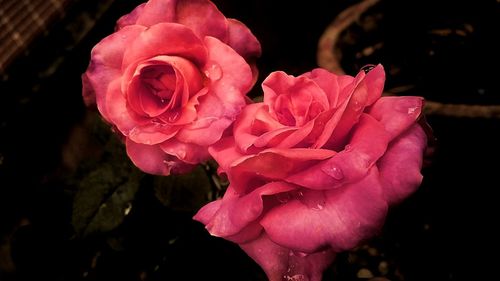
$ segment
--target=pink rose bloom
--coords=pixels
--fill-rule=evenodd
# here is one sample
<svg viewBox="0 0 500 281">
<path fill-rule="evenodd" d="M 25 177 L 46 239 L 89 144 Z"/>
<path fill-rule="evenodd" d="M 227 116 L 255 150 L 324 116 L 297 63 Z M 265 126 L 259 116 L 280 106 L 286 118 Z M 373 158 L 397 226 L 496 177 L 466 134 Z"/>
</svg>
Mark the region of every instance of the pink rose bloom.
<svg viewBox="0 0 500 281">
<path fill-rule="evenodd" d="M 113 126 L 124 137 L 129 158 L 144 172 L 162 175 L 186 171 L 196 164 L 209 159 L 207 147 L 220 139 L 224 130 L 231 125 L 237 115 L 246 104 L 246 95 L 258 77 L 254 61 L 261 53 L 260 44 L 247 27 L 239 21 L 227 18 L 208 0 L 150 0 L 118 20 L 116 32 L 103 39 L 92 49 L 90 65 L 82 77 L 84 99 L 88 105 L 96 104 L 103 118 Z"/>
<path fill-rule="evenodd" d="M 210 233 L 237 243 L 263 268 L 270 280 L 321 280 L 322 272 L 333 260 L 336 252 L 352 248 L 378 231 L 383 223 L 389 205 L 396 203 L 415 191 L 423 179 L 420 172 L 427 137 L 418 121 L 423 105 L 422 97 L 381 97 L 385 78 L 383 67 L 379 65 L 366 74 L 362 70 L 356 77 L 336 75 L 320 68 L 296 77 L 281 72 L 273 72 L 263 83 L 264 101 L 246 106 L 235 123 L 232 136 L 226 137 L 208 150 L 220 165 L 220 171 L 227 175 L 230 185 L 223 198 L 207 205 L 198 212 L 195 219 L 205 224 Z"/>
</svg>

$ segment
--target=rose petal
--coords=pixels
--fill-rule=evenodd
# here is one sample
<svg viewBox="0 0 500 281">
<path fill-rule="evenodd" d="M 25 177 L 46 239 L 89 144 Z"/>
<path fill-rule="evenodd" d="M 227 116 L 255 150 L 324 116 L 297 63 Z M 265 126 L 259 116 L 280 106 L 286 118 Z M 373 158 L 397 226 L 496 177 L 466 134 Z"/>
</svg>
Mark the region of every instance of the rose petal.
<svg viewBox="0 0 500 281">
<path fill-rule="evenodd" d="M 110 83 L 107 92 L 104 96 L 104 105 L 106 106 L 104 109 L 108 116 L 110 122 L 114 124 L 123 135 L 127 136 L 134 128 L 143 124 L 145 124 L 150 121 L 146 118 L 134 115 L 132 111 L 128 111 L 127 102 L 121 90 L 121 82 L 119 78 Z"/>
<path fill-rule="evenodd" d="M 148 27 L 159 23 L 166 22 L 175 22 L 176 7 L 178 0 L 149 0 L 144 6 L 137 18 L 136 24 L 146 26 Z"/>
<path fill-rule="evenodd" d="M 356 181 L 363 177 L 367 172 L 384 153 L 390 140 L 389 136 L 380 123 L 368 114 L 362 114 L 359 122 L 353 132 L 348 148 L 340 152 L 330 159 L 291 175 L 285 180 L 311 189 L 333 189 L 341 186 L 347 183 L 351 183 Z"/>
<path fill-rule="evenodd" d="M 96 97 L 94 89 L 88 78 L 87 73 L 83 73 L 81 77 L 82 83 L 82 94 L 84 102 L 85 105 L 90 108 L 96 108 Z"/>
<path fill-rule="evenodd" d="M 382 65 L 378 65 L 365 75 L 363 70 L 356 77 L 354 83 L 354 88 L 350 96 L 341 107 L 345 109 L 342 110 L 342 115 L 328 141 L 324 146 L 336 149 L 345 145 L 347 136 L 353 127 L 358 121 L 364 109 L 372 104 L 381 96 L 385 80 L 385 73 Z M 321 148 L 321 143 L 316 144 Z M 319 137 L 323 140 L 325 138 Z"/>
<path fill-rule="evenodd" d="M 139 75 L 132 79 L 127 90 L 127 94 L 128 102 L 129 107 L 137 113 L 145 117 L 156 117 L 161 114 L 167 110 L 168 104 L 161 102 L 161 99 L 157 96 L 155 94 L 142 80 Z"/>
<path fill-rule="evenodd" d="M 287 146 L 286 142 L 285 145 L 282 145 L 288 138 L 291 134 L 296 132 L 298 128 L 290 127 L 282 127 L 284 128 L 277 129 L 266 133 L 262 135 L 255 140 L 253 144 L 256 147 L 261 148 L 266 147 L 291 147 L 299 141 L 302 139 L 300 138 L 297 142 L 293 142 L 291 146 Z M 298 138 L 294 138 L 295 141 Z"/>
<path fill-rule="evenodd" d="M 391 138 L 395 138 L 410 127 L 417 119 L 420 116 L 424 102 L 422 97 L 415 97 L 408 96 L 404 97 L 382 97 L 373 105 L 369 111 L 369 114 L 382 123 L 386 130 L 391 136 Z"/>
<path fill-rule="evenodd" d="M 237 234 L 254 221 L 262 214 L 264 207 L 263 196 L 271 195 L 296 189 L 297 187 L 293 185 L 281 182 L 272 182 L 253 190 L 251 193 L 241 196 L 231 185 L 228 189 L 222 200 L 220 207 L 206 223 L 207 230 L 214 236 L 227 238 Z M 197 216 L 193 217 L 197 220 Z"/>
<path fill-rule="evenodd" d="M 185 25 L 192 29 L 200 38 L 204 38 L 206 36 L 212 36 L 226 42 L 228 36 L 227 31 L 228 27 L 227 22 L 225 17 L 212 2 L 204 0 L 179 0 L 177 2 L 176 19 L 178 23 Z"/>
<path fill-rule="evenodd" d="M 184 126 L 177 136 L 177 139 L 183 142 L 192 143 L 199 145 L 207 146 L 211 145 L 220 140 L 225 129 L 229 127 L 232 123 L 232 116 L 229 118 L 224 116 L 225 110 L 223 102 L 216 96 L 210 93 L 209 93 L 199 99 L 199 102 L 197 116 L 197 120 L 195 120 L 190 124 Z"/>
<path fill-rule="evenodd" d="M 237 53 L 233 49 L 216 38 L 212 37 L 205 37 L 204 40 L 205 45 L 209 53 L 209 62 L 205 67 L 205 71 L 212 67 L 214 63 L 220 68 L 221 76 L 212 78 L 214 93 L 218 95 L 225 100 L 232 104 L 236 102 L 239 104 L 242 96 L 246 95 L 252 85 L 252 73 L 250 67 L 246 61 Z M 236 90 L 239 90 L 239 94 Z"/>
<path fill-rule="evenodd" d="M 136 24 L 137 21 L 139 17 L 143 12 L 144 8 L 147 3 L 143 3 L 143 4 L 138 5 L 133 11 L 119 18 L 119 19 L 116 24 L 115 30 L 117 30 L 121 29 L 126 26 Z"/>
<path fill-rule="evenodd" d="M 262 267 L 270 281 L 296 280 L 311 281 L 321 281 L 323 272 L 333 261 L 335 257 L 335 253 L 330 250 L 326 250 L 307 255 L 295 252 L 279 245 L 270 240 L 267 234 L 263 233 L 259 238 L 247 243 L 239 245 L 243 250 Z"/>
<path fill-rule="evenodd" d="M 228 173 L 229 181 L 234 184 L 234 189 L 243 195 L 253 189 L 255 184 L 259 185 L 259 179 L 264 180 L 281 179 L 286 178 L 289 174 L 293 174 L 308 167 L 313 166 L 320 161 L 331 158 L 336 154 L 334 151 L 329 150 L 300 148 L 290 149 L 271 148 L 263 151 L 255 155 L 251 155 L 240 158 L 235 161 L 230 165 L 230 169 Z"/>
<path fill-rule="evenodd" d="M 199 67 L 206 64 L 207 52 L 201 40 L 194 34 L 192 30 L 185 26 L 174 23 L 158 23 L 146 29 L 132 42 L 128 46 L 123 57 L 123 65 L 126 66 L 134 64 L 141 61 L 155 57 L 159 55 L 179 56 L 190 61 Z"/>
<path fill-rule="evenodd" d="M 318 104 L 322 111 L 326 110 L 330 107 L 328 99 L 323 90 L 313 81 L 304 76 L 295 77 L 287 74 L 281 71 L 272 72 L 262 83 L 262 87 L 264 92 L 264 103 L 268 105 L 271 114 L 275 116 L 277 120 L 280 120 L 280 111 L 285 109 L 289 111 L 295 120 L 295 125 L 300 126 L 309 121 L 309 112 L 313 101 Z M 285 97 L 289 97 L 290 104 L 284 104 L 280 107 L 280 100 Z"/>
<path fill-rule="evenodd" d="M 225 172 L 230 168 L 230 166 L 234 161 L 243 156 L 240 150 L 236 146 L 232 137 L 225 137 L 219 141 L 209 147 L 208 150 L 210 154 L 219 165 L 219 169 Z"/>
<path fill-rule="evenodd" d="M 423 156 L 427 142 L 427 136 L 419 124 L 415 124 L 393 141 L 384 155 L 380 160 L 378 164 L 380 172 L 380 179 L 382 183 L 385 197 L 390 204 L 398 203 L 416 190 L 422 181 L 422 176 L 420 171 L 422 167 Z"/>
<path fill-rule="evenodd" d="M 317 206 L 317 202 L 307 202 L 308 198 L 295 199 L 268 211 L 261 220 L 261 224 L 272 241 L 285 247 L 309 253 L 314 252 L 326 246 L 330 246 L 335 251 L 347 250 L 355 246 L 362 240 L 374 234 L 382 224 L 387 211 L 387 206 L 380 183 L 377 169 L 373 166 L 364 178 L 357 182 L 349 184 L 341 188 L 324 192 L 326 201 L 314 209 L 310 206 Z"/>
<path fill-rule="evenodd" d="M 262 107 L 267 107 L 261 103 L 256 103 L 247 105 L 242 111 L 234 123 L 234 138 L 237 146 L 245 153 L 249 147 L 251 147 L 260 134 L 265 132 L 269 130 L 268 125 L 269 123 L 274 124 L 278 123 L 274 119 L 267 117 L 263 117 L 270 121 L 266 122 L 256 122 L 253 120 L 258 118 L 257 115 L 266 115 L 267 111 Z M 281 126 L 280 124 L 277 125 Z"/>
<path fill-rule="evenodd" d="M 210 156 L 206 147 L 193 144 L 184 143 L 180 142 L 174 138 L 172 138 L 160 144 L 160 148 L 166 153 L 172 155 L 176 157 L 182 161 L 193 165 L 209 160 Z"/>
<path fill-rule="evenodd" d="M 144 29 L 144 27 L 136 26 L 130 26 L 110 35 L 99 42 L 93 49 L 91 55 L 91 60 L 88 68 L 84 75 L 86 78 L 84 92 L 87 100 L 93 100 L 92 96 L 95 96 L 97 106 L 102 115 L 106 120 L 110 121 L 106 107 L 106 93 L 111 82 L 121 77 L 121 72 L 123 56 L 126 48 Z"/>
<path fill-rule="evenodd" d="M 347 93 L 346 88 L 354 82 L 354 77 L 347 75 L 337 75 L 330 72 L 325 69 L 320 68 L 316 68 L 310 72 L 305 73 L 304 76 L 309 78 L 313 80 L 325 93 L 329 100 L 330 108 L 336 108 L 345 100 L 346 96 L 341 96 L 342 93 Z"/>
<path fill-rule="evenodd" d="M 174 165 L 170 162 L 172 161 L 171 156 L 164 153 L 158 145 L 148 145 L 136 143 L 131 140 L 127 138 L 126 141 L 126 145 L 127 153 L 131 160 L 138 168 L 147 173 L 159 175 L 169 175 Z"/>
<path fill-rule="evenodd" d="M 156 122 L 151 121 L 144 124 L 136 126 L 129 132 L 128 136 L 131 140 L 135 142 L 149 145 L 153 145 L 161 143 L 171 138 L 176 135 L 180 128 L 179 126 L 174 126 L 167 124 Z"/>
<path fill-rule="evenodd" d="M 187 126 L 180 131 L 177 137 L 180 141 L 202 145 L 210 145 L 219 140 L 225 129 L 229 127 L 240 112 L 242 107 L 246 105 L 245 96 L 251 83 L 251 73 L 250 68 L 243 58 L 228 46 L 213 37 L 205 37 L 205 43 L 209 52 L 210 61 L 205 70 L 210 69 L 215 63 L 220 70 L 220 77 L 208 77 L 212 80 L 211 83 L 209 93 L 200 100 L 200 104 L 198 108 L 198 118 L 201 120 L 208 118 L 215 120 L 206 127 L 201 127 L 196 121 L 191 126 Z"/>
<path fill-rule="evenodd" d="M 261 56 L 261 46 L 258 40 L 246 25 L 239 21 L 235 19 L 228 19 L 228 45 L 232 47 L 233 49 L 250 63 L 256 58 Z"/>
</svg>

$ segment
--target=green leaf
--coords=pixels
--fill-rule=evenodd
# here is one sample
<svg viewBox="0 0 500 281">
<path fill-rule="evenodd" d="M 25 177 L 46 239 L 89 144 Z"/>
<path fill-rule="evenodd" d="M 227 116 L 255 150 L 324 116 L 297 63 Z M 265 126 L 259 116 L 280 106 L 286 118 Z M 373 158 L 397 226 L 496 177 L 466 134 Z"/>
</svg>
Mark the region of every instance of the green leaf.
<svg viewBox="0 0 500 281">
<path fill-rule="evenodd" d="M 73 202 L 72 222 L 74 229 L 78 235 L 85 236 L 90 234 L 106 232 L 112 230 L 122 223 L 127 214 L 132 210 L 134 198 L 144 174 L 133 165 L 126 154 L 124 144 L 115 136 L 110 131 L 109 126 L 99 124 L 92 129 L 92 137 L 96 139 L 101 139 L 102 147 L 102 153 L 99 153 L 98 157 L 93 159 L 85 159 L 76 174 L 80 175 L 73 179 L 74 184 L 76 188 L 76 193 Z"/>
<path fill-rule="evenodd" d="M 212 185 L 204 167 L 198 166 L 190 172 L 182 175 L 171 175 L 167 177 L 155 177 L 154 182 L 155 195 L 161 203 L 165 206 L 178 211 L 196 212 L 198 210 L 204 205 L 209 202 L 209 195 L 212 191 Z"/>
</svg>

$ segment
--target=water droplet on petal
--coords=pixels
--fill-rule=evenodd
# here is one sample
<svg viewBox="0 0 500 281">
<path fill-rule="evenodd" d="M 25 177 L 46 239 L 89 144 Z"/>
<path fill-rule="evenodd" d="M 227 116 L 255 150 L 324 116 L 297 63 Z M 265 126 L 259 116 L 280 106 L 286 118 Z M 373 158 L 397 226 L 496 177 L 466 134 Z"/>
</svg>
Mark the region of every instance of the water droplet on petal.
<svg viewBox="0 0 500 281">
<path fill-rule="evenodd" d="M 178 157 L 182 160 L 185 159 L 186 155 L 186 151 L 182 149 L 178 149 L 176 152 Z"/>
<path fill-rule="evenodd" d="M 216 63 L 212 63 L 212 64 L 208 66 L 208 67 L 204 72 L 205 74 L 210 80 L 215 81 L 221 79 L 222 75 L 222 70 L 220 66 Z"/>
<path fill-rule="evenodd" d="M 307 280 L 305 276 L 302 274 L 296 274 L 292 276 L 288 275 L 284 275 L 283 278 L 283 280 L 288 281 L 303 281 Z"/>
<path fill-rule="evenodd" d="M 300 251 L 296 251 L 290 250 L 289 252 L 289 256 L 293 256 L 302 257 L 302 258 L 308 256 L 308 254 Z"/>
<path fill-rule="evenodd" d="M 321 191 L 306 191 L 303 197 L 298 199 L 309 208 L 316 211 L 320 211 L 324 209 L 325 208 L 326 200 L 324 193 Z"/>
<path fill-rule="evenodd" d="M 317 203 L 316 206 L 313 207 L 313 209 L 318 210 L 322 210 L 324 207 L 325 206 L 321 203 Z"/>
<path fill-rule="evenodd" d="M 334 178 L 335 179 L 340 180 L 344 178 L 343 172 L 342 172 L 341 168 L 334 165 L 328 167 L 324 167 L 322 170 L 330 176 Z"/>
<path fill-rule="evenodd" d="M 415 113 L 415 111 L 419 108 L 417 107 L 412 107 L 408 108 L 408 112 L 407 110 L 408 115 L 413 115 L 411 114 Z"/>
<path fill-rule="evenodd" d="M 348 144 L 344 147 L 344 151 L 348 151 L 352 150 L 352 146 L 349 144 Z"/>
<path fill-rule="evenodd" d="M 352 109 L 355 111 L 360 111 L 363 107 L 363 106 L 359 101 L 355 100 L 354 102 L 353 100 L 353 104 Z"/>
<path fill-rule="evenodd" d="M 176 122 L 179 118 L 180 116 L 180 112 L 178 110 L 174 110 L 176 111 L 171 112 L 168 118 L 168 121 L 174 123 L 172 122 Z"/>
</svg>

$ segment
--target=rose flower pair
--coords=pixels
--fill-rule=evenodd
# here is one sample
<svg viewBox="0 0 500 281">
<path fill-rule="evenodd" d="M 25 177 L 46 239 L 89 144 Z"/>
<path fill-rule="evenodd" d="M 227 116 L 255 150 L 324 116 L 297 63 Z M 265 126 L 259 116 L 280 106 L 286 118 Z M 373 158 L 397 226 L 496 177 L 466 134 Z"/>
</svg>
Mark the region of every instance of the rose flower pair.
<svg viewBox="0 0 500 281">
<path fill-rule="evenodd" d="M 280 71 L 271 73 L 262 84 L 263 102 L 252 103 L 246 95 L 255 83 L 258 73 L 255 62 L 262 52 L 259 42 L 247 27 L 239 21 L 226 18 L 209 0 L 150 0 L 118 20 L 116 31 L 97 44 L 92 51 L 90 65 L 82 77 L 84 101 L 90 106 L 96 105 L 103 118 L 123 137 L 128 155 L 134 164 L 146 173 L 168 176 L 172 173 L 185 173 L 199 163 L 213 159 L 219 164 L 219 173 L 226 175 L 230 184 L 223 198 L 207 204 L 193 218 L 203 223 L 211 234 L 235 242 L 263 268 L 270 280 L 321 280 L 322 272 L 333 260 L 337 252 L 352 248 L 375 233 L 383 223 L 389 206 L 402 200 L 418 187 L 422 179 L 420 171 L 427 137 L 418 121 L 422 112 L 423 99 L 419 97 L 381 97 L 385 78 L 383 67 L 379 65 L 360 72 L 354 77 L 336 75 L 319 68 L 295 77 Z"/>
</svg>

